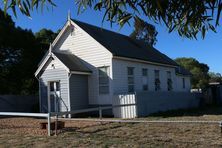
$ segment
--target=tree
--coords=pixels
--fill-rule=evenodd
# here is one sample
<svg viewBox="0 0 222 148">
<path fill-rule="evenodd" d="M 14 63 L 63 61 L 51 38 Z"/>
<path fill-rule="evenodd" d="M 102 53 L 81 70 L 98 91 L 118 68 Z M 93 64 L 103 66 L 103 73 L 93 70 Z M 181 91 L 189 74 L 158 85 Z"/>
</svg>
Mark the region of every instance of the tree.
<svg viewBox="0 0 222 148">
<path fill-rule="evenodd" d="M 92 8 L 96 11 L 102 11 L 104 14 L 103 20 L 111 21 L 109 22 L 113 23 L 117 23 L 122 27 L 125 23 L 129 23 L 131 19 L 137 16 L 144 16 L 148 19 L 154 22 L 160 23 L 164 23 L 167 28 L 169 32 L 177 31 L 180 36 L 190 38 L 196 38 L 198 33 L 201 32 L 203 38 L 205 37 L 206 31 L 211 30 L 216 32 L 215 27 L 219 26 L 220 20 L 220 16 L 222 8 L 222 0 L 126 0 L 128 1 L 122 0 L 75 0 L 79 8 L 78 13 L 82 12 L 88 8 Z M 4 8 L 5 12 L 9 9 L 11 9 L 16 17 L 16 11 L 19 10 L 25 15 L 30 16 L 30 11 L 35 9 L 39 9 L 40 5 L 42 10 L 44 5 L 49 6 L 49 5 L 54 6 L 53 0 L 10 0 L 4 0 Z"/>
<path fill-rule="evenodd" d="M 34 73 L 37 68 L 37 66 L 49 45 L 49 41 L 51 43 L 55 35 L 55 33 L 45 29 L 39 32 L 34 35 L 32 31 L 20 28 L 21 27 L 16 27 L 13 21 L 9 15 L 5 15 L 3 11 L 0 10 L 0 69 L 0 94 L 35 94 L 38 90 L 38 85 L 37 80 L 34 76 Z M 43 45 L 45 46 L 43 51 Z"/>
<path fill-rule="evenodd" d="M 213 82 L 220 82 L 221 84 L 222 80 L 222 77 L 220 73 L 209 72 L 210 80 L 208 81 Z"/>
<path fill-rule="evenodd" d="M 36 80 L 33 76 L 33 73 L 36 68 L 39 53 L 37 49 L 38 47 L 37 43 L 33 34 L 30 30 L 25 30 L 19 27 L 16 27 L 10 16 L 8 15 L 5 16 L 4 13 L 0 9 L 0 35 L 1 33 L 0 40 L 0 76 L 1 74 L 0 81 L 1 85 L 0 86 L 0 94 L 25 94 L 34 93 L 37 89 L 30 88 L 37 84 Z"/>
<path fill-rule="evenodd" d="M 207 86 L 209 82 L 209 78 L 210 78 L 208 74 L 209 68 L 207 64 L 201 63 L 196 60 L 197 59 L 191 58 L 178 58 L 174 60 L 180 65 L 183 66 L 183 67 L 191 72 L 193 76 L 192 76 L 191 80 L 192 88 L 202 88 L 202 89 L 206 87 Z"/>
<path fill-rule="evenodd" d="M 51 44 L 52 42 L 56 37 L 57 35 L 57 33 L 55 33 L 51 30 L 47 29 L 41 29 L 41 30 L 36 33 L 35 32 L 35 37 L 37 41 L 40 45 L 41 50 L 45 50 L 44 51 L 48 50 L 50 42 Z"/>
<path fill-rule="evenodd" d="M 155 28 L 156 27 L 144 21 L 138 17 L 136 17 L 134 23 L 134 30 L 130 35 L 130 37 L 138 40 L 142 40 L 143 41 L 151 46 L 155 45 L 157 41 L 157 37 L 156 39 L 158 33 Z"/>
</svg>

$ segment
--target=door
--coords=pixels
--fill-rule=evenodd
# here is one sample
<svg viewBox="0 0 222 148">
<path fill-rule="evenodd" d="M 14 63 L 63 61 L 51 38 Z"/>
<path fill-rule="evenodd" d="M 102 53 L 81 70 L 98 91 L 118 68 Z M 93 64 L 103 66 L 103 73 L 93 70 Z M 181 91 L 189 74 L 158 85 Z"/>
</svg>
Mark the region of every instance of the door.
<svg viewBox="0 0 222 148">
<path fill-rule="evenodd" d="M 70 98 L 71 110 L 75 110 L 84 109 L 88 108 L 89 103 L 88 98 L 88 76 L 84 75 L 78 75 L 72 74 L 70 78 Z"/>
<path fill-rule="evenodd" d="M 48 83 L 48 87 L 49 93 L 48 98 L 49 96 L 48 100 L 49 104 L 48 102 L 48 107 L 50 112 L 59 112 L 60 110 L 60 82 L 58 81 L 52 81 Z"/>
</svg>

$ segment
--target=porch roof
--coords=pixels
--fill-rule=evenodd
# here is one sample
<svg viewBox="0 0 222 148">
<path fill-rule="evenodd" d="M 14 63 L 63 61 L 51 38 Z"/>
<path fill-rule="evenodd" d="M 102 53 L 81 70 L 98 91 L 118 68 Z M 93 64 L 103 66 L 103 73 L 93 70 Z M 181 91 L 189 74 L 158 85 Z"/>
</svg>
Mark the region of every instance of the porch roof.
<svg viewBox="0 0 222 148">
<path fill-rule="evenodd" d="M 74 55 L 70 53 L 66 52 L 55 52 L 54 50 L 53 54 L 68 68 L 69 68 L 70 71 L 80 72 L 84 72 L 91 73 L 92 71 L 83 63 L 81 59 Z"/>
</svg>

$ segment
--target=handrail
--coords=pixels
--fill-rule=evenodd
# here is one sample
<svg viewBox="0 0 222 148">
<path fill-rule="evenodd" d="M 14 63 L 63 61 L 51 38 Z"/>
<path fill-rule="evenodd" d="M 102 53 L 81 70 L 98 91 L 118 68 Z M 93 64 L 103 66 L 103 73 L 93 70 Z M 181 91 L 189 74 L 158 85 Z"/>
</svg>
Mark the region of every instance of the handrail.
<svg viewBox="0 0 222 148">
<path fill-rule="evenodd" d="M 51 136 L 51 114 L 49 113 L 29 113 L 15 112 L 0 112 L 0 116 L 15 116 L 30 117 L 42 117 L 47 118 L 48 126 L 48 136 Z"/>
<path fill-rule="evenodd" d="M 0 116 L 16 116 L 31 117 L 46 117 L 49 115 L 46 113 L 29 113 L 15 112 L 0 112 Z"/>
<path fill-rule="evenodd" d="M 57 112 L 59 113 L 55 112 L 52 112 L 51 115 L 53 116 L 57 115 L 61 116 L 69 114 L 73 114 L 82 113 L 94 111 L 99 111 L 111 109 L 121 107 L 133 106 L 137 104 L 125 104 L 123 105 L 118 105 L 106 106 L 93 108 L 83 109 L 71 111 L 63 112 Z"/>
<path fill-rule="evenodd" d="M 69 110 L 67 105 L 65 104 L 64 100 L 60 97 L 58 96 L 56 92 L 53 93 L 56 95 L 56 98 L 60 99 L 64 105 L 67 111 Z"/>
</svg>

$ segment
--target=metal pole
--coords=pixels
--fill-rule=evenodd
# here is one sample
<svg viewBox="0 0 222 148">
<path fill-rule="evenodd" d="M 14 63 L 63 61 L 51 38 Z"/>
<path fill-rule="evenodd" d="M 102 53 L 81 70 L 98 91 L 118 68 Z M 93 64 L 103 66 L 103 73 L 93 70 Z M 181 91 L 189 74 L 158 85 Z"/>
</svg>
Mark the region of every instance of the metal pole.
<svg viewBox="0 0 222 148">
<path fill-rule="evenodd" d="M 222 133 L 222 121 L 221 123 L 220 121 L 219 126 L 221 129 L 221 135 Z"/>
<path fill-rule="evenodd" d="M 101 120 L 102 116 L 102 110 L 100 106 L 99 108 L 99 117 Z"/>
<path fill-rule="evenodd" d="M 56 103 L 56 113 L 55 126 L 55 135 L 57 136 L 58 122 L 58 115 L 59 105 L 58 101 L 59 103 L 58 98 L 58 97 L 55 91 Z"/>
<path fill-rule="evenodd" d="M 58 114 L 56 114 L 55 129 L 55 134 L 57 137 L 57 133 L 58 121 Z"/>
<path fill-rule="evenodd" d="M 51 136 L 51 117 L 49 112 L 48 114 L 48 118 L 47 116 L 48 120 L 48 136 Z"/>
</svg>

